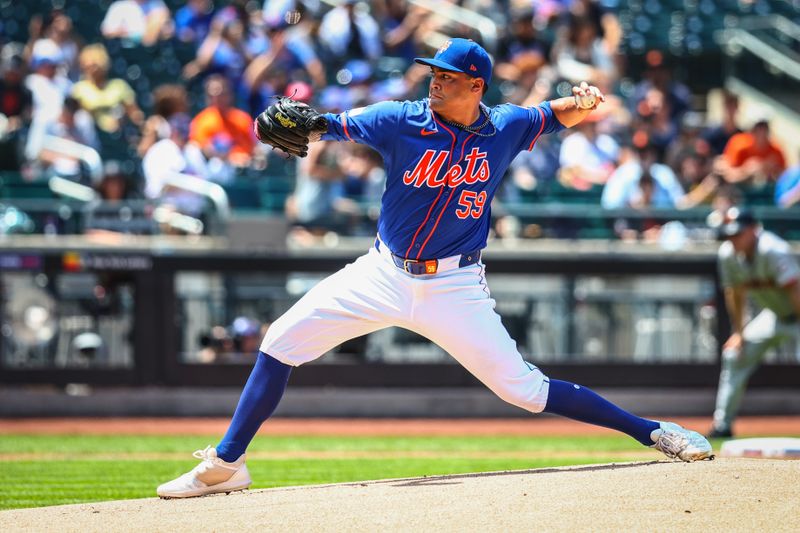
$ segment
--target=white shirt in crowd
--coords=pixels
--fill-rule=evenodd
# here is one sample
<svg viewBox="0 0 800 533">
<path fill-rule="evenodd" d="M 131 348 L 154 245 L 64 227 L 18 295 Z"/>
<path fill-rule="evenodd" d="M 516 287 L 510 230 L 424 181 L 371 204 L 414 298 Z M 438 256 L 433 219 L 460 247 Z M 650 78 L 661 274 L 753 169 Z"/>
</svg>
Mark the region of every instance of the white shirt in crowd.
<svg viewBox="0 0 800 533">
<path fill-rule="evenodd" d="M 118 0 L 109 6 L 109 8 L 101 24 L 101 31 L 104 36 L 117 35 L 123 36 L 135 42 L 140 42 L 145 33 L 146 29 L 146 16 L 140 5 L 134 0 Z"/>
<path fill-rule="evenodd" d="M 613 165 L 619 156 L 619 144 L 608 134 L 598 134 L 593 142 L 588 139 L 586 135 L 578 130 L 564 138 L 559 152 L 559 162 L 562 167 L 580 167 L 598 169 Z"/>
<path fill-rule="evenodd" d="M 172 189 L 165 190 L 165 184 L 168 178 L 178 173 L 189 174 L 206 180 L 207 174 L 206 161 L 200 148 L 192 143 L 187 143 L 182 150 L 172 139 L 163 139 L 152 146 L 144 156 L 142 163 L 145 180 L 145 196 L 150 199 L 157 199 L 174 205 L 181 212 L 196 215 L 202 211 L 205 201 L 204 197 L 187 191 Z"/>
</svg>

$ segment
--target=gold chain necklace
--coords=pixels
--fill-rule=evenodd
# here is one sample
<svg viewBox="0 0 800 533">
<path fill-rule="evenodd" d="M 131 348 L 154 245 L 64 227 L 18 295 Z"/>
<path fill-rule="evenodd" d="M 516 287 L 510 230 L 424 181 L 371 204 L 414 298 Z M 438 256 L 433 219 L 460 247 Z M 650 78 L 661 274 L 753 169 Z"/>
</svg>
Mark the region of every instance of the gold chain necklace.
<svg viewBox="0 0 800 533">
<path fill-rule="evenodd" d="M 456 122 L 448 120 L 440 116 L 440 119 L 445 123 L 453 127 L 455 127 L 474 134 L 481 137 L 489 137 L 494 135 L 497 131 L 495 126 L 491 121 L 489 112 L 487 107 L 481 103 L 479 106 L 480 112 L 484 115 L 485 119 L 481 124 L 475 127 L 469 126 Z M 482 133 L 479 131 L 491 123 L 493 130 L 489 133 Z"/>
</svg>

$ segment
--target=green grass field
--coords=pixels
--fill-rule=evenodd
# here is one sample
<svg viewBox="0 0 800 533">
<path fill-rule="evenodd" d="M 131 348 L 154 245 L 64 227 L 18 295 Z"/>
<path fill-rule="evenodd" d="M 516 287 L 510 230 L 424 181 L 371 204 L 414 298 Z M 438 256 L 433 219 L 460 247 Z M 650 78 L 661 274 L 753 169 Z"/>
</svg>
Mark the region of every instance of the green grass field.
<svg viewBox="0 0 800 533">
<path fill-rule="evenodd" d="M 259 435 L 248 450 L 248 465 L 256 488 L 345 482 L 419 476 L 656 459 L 663 457 L 624 436 L 558 437 L 499 436 L 445 437 L 383 437 L 265 436 Z M 0 435 L 0 509 L 6 509 L 121 499 L 155 497 L 155 486 L 192 468 L 197 462 L 190 453 L 217 441 L 211 436 L 17 435 Z"/>
</svg>

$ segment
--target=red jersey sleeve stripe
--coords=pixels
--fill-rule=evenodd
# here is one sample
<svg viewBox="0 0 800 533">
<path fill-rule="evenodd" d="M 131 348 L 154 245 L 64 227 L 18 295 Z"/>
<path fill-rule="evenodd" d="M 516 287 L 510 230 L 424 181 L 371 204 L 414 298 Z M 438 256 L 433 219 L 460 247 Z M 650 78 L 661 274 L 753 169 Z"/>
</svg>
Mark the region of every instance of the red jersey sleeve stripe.
<svg viewBox="0 0 800 533">
<path fill-rule="evenodd" d="M 536 108 L 540 115 L 541 119 L 541 125 L 539 131 L 534 138 L 528 147 L 528 151 L 531 151 L 533 148 L 535 143 L 538 139 L 542 133 L 544 128 L 545 122 L 544 112 L 538 107 Z"/>
<path fill-rule="evenodd" d="M 353 140 L 349 133 L 347 123 L 347 116 L 346 112 L 341 114 L 342 120 L 343 131 L 346 137 L 351 141 L 353 141 Z"/>
</svg>

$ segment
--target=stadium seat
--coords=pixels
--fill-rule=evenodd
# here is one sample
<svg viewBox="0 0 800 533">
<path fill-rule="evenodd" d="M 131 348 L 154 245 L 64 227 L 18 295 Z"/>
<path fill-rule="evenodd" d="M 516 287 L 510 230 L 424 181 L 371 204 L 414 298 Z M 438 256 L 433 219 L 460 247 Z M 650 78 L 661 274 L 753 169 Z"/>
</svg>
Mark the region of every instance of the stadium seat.
<svg viewBox="0 0 800 533">
<path fill-rule="evenodd" d="M 291 195 L 295 187 L 295 183 L 294 179 L 280 176 L 269 176 L 262 179 L 257 182 L 262 206 L 263 209 L 270 212 L 282 212 L 287 198 Z"/>
<path fill-rule="evenodd" d="M 775 186 L 771 183 L 767 183 L 760 186 L 755 186 L 743 187 L 742 190 L 744 198 L 744 203 L 751 206 L 775 206 Z"/>
<path fill-rule="evenodd" d="M 603 188 L 602 186 L 595 186 L 588 190 L 583 191 L 568 187 L 555 180 L 551 185 L 548 197 L 554 201 L 558 202 L 576 204 L 574 203 L 595 205 L 599 206 Z"/>
<path fill-rule="evenodd" d="M 54 199 L 55 197 L 46 181 L 42 182 L 34 182 L 13 184 L 4 186 L 0 194 L 3 199 Z"/>
<path fill-rule="evenodd" d="M 233 209 L 258 209 L 262 207 L 261 202 L 261 197 L 259 189 L 255 183 L 251 181 L 239 180 L 235 180 L 234 182 L 222 185 L 227 194 L 230 204 Z"/>
</svg>

